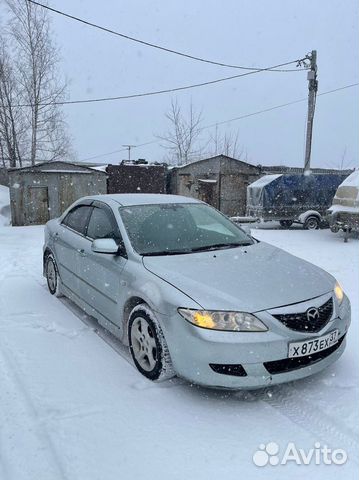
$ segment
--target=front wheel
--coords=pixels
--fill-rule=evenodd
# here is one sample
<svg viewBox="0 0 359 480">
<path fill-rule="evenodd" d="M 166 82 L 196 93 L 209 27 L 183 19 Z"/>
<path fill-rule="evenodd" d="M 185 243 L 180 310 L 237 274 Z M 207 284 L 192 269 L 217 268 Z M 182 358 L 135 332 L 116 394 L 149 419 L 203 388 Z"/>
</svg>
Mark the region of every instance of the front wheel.
<svg viewBox="0 0 359 480">
<path fill-rule="evenodd" d="M 315 216 L 309 216 L 306 220 L 304 224 L 304 229 L 309 230 L 314 230 L 319 228 L 320 222 L 319 218 Z"/>
<path fill-rule="evenodd" d="M 161 328 L 152 311 L 147 306 L 139 305 L 131 311 L 128 327 L 128 335 L 131 354 L 135 365 L 141 374 L 151 380 L 164 380 L 173 377 L 174 373 L 170 356 L 166 341 Z"/>
</svg>

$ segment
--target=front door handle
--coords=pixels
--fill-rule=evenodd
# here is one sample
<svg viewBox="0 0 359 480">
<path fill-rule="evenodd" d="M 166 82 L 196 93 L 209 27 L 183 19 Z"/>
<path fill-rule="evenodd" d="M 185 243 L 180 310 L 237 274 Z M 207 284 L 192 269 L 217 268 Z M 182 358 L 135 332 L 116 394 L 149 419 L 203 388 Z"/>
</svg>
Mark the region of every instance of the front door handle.
<svg viewBox="0 0 359 480">
<path fill-rule="evenodd" d="M 85 257 L 86 255 L 86 253 L 84 249 L 77 249 L 77 251 L 81 256 Z"/>
</svg>

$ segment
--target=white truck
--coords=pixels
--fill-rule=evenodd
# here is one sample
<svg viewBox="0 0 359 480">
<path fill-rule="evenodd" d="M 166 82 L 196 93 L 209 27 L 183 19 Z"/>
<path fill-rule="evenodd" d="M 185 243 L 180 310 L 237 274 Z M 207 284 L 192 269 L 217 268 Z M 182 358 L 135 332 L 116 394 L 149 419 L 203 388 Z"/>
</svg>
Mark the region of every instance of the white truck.
<svg viewBox="0 0 359 480">
<path fill-rule="evenodd" d="M 332 232 L 344 231 L 344 241 L 348 242 L 348 234 L 352 231 L 359 232 L 359 170 L 356 170 L 339 185 L 333 200 L 332 205 L 327 211 L 326 218 L 330 226 Z"/>
</svg>

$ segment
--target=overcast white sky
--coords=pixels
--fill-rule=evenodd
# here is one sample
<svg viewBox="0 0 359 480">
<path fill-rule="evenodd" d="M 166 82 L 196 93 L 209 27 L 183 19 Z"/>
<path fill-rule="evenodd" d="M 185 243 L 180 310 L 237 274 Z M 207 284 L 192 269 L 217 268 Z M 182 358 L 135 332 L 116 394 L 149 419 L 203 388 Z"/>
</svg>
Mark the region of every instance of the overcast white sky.
<svg viewBox="0 0 359 480">
<path fill-rule="evenodd" d="M 219 61 L 249 66 L 265 67 L 301 57 L 313 49 L 318 50 L 319 93 L 358 81 L 358 0 L 190 0 L 175 1 L 161 0 L 51 0 L 50 5 L 66 12 L 136 37 L 171 48 Z M 51 13 L 54 35 L 62 53 L 62 68 L 69 81 L 69 99 L 122 95 L 186 85 L 237 74 L 238 70 L 208 65 L 162 52 L 118 38 Z M 64 107 L 79 160 L 121 148 L 122 144 L 137 144 L 150 141 L 167 128 L 164 114 L 170 103 L 171 94 L 99 104 L 76 105 Z M 204 126 L 308 96 L 306 73 L 263 73 L 177 94 L 178 102 L 186 108 L 191 99 L 196 107 L 203 110 Z M 222 131 L 239 131 L 240 141 L 251 163 L 303 165 L 306 102 L 222 126 Z M 312 159 L 312 166 L 338 167 L 345 151 L 345 166 L 356 166 L 358 162 L 358 86 L 347 90 L 318 98 L 315 120 Z M 161 160 L 165 152 L 156 144 L 134 150 L 132 156 L 146 158 L 151 161 Z M 126 156 L 123 152 L 94 160 L 116 163 Z"/>
</svg>

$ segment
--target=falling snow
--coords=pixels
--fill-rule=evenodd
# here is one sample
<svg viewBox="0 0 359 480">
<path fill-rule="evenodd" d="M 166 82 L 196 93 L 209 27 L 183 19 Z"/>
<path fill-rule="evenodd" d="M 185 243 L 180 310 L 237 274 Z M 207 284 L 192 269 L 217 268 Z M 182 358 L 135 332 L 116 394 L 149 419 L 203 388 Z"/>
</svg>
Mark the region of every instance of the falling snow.
<svg viewBox="0 0 359 480">
<path fill-rule="evenodd" d="M 250 392 L 227 392 L 200 388 L 177 379 L 157 384 L 144 379 L 133 367 L 127 349 L 107 334 L 90 318 L 66 299 L 58 299 L 49 295 L 42 274 L 42 249 L 43 227 L 1 227 L 0 232 L 0 329 L 0 368 L 3 376 L 0 392 L 1 459 L 0 478 L 5 480 L 124 479 L 212 479 L 216 471 L 229 480 L 242 477 L 257 479 L 260 472 L 252 462 L 252 456 L 261 443 L 276 442 L 284 449 L 289 441 L 295 441 L 298 448 L 311 448 L 317 440 L 334 448 L 344 448 L 350 456 L 347 464 L 339 468 L 341 477 L 352 480 L 357 473 L 358 421 L 358 294 L 358 240 L 351 237 L 348 244 L 328 230 L 319 231 L 252 229 L 254 236 L 283 248 L 326 269 L 338 278 L 352 301 L 353 323 L 348 336 L 348 346 L 342 358 L 325 371 L 313 377 L 291 384 Z M 288 465 L 283 469 L 276 467 L 275 479 L 301 479 L 303 475 L 320 480 L 337 479 L 338 471 L 325 465 L 300 467 Z"/>
</svg>

